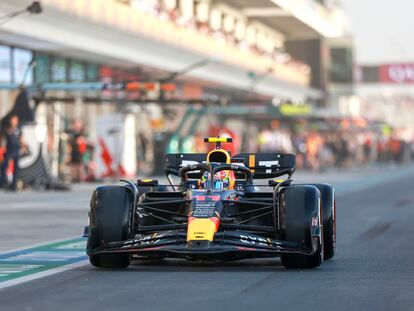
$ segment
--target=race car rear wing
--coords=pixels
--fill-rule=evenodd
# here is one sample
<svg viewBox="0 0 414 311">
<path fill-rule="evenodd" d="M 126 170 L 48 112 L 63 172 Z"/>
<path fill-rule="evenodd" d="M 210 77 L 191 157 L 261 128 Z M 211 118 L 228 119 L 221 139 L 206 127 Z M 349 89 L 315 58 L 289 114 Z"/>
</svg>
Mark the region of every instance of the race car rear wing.
<svg viewBox="0 0 414 311">
<path fill-rule="evenodd" d="M 254 179 L 266 179 L 273 178 L 284 175 L 289 175 L 290 178 L 294 172 L 295 168 L 295 156 L 292 154 L 268 153 L 241 153 L 232 157 L 232 163 L 238 163 L 242 164 L 247 167 L 252 171 Z"/>
<path fill-rule="evenodd" d="M 284 175 L 288 175 L 291 177 L 295 169 L 295 156 L 291 154 L 267 153 L 240 153 L 231 158 L 231 163 L 247 167 L 252 171 L 254 179 L 269 179 Z M 167 154 L 166 159 L 166 173 L 178 176 L 181 168 L 189 165 L 206 162 L 207 154 L 201 153 L 185 153 L 179 154 Z M 195 174 L 193 178 L 198 178 Z"/>
</svg>

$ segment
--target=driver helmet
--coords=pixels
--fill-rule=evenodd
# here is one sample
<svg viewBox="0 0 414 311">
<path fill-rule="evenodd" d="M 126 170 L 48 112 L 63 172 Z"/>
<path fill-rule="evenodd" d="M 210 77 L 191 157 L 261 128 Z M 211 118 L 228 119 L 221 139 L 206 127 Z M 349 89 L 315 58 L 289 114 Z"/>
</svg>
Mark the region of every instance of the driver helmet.
<svg viewBox="0 0 414 311">
<path fill-rule="evenodd" d="M 220 171 L 214 175 L 212 187 L 210 187 L 214 190 L 226 190 L 233 189 L 235 180 L 234 172 L 230 170 L 222 170 L 224 171 Z M 205 189 L 209 188 L 211 181 L 210 174 L 209 172 L 205 172 L 202 176 L 202 177 L 199 183 L 200 187 L 200 189 Z"/>
</svg>

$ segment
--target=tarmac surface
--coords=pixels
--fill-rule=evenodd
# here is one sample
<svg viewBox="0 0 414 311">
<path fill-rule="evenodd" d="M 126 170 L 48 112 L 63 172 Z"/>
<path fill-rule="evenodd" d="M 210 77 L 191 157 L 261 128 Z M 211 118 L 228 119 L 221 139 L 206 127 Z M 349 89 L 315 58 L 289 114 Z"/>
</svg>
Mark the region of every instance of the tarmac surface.
<svg viewBox="0 0 414 311">
<path fill-rule="evenodd" d="M 157 262 L 136 261 L 129 269 L 105 271 L 94 268 L 87 264 L 59 273 L 6 288 L 0 289 L 0 310 L 101 310 L 303 310 L 414 310 L 414 250 L 412 238 L 414 234 L 414 166 L 392 168 L 375 168 L 341 171 L 332 171 L 317 175 L 305 173 L 295 175 L 299 181 L 331 182 L 337 188 L 337 255 L 331 260 L 323 263 L 321 267 L 313 270 L 285 270 L 278 259 L 251 260 L 221 264 L 202 264 L 178 260 L 165 260 Z M 86 222 L 89 197 L 94 185 L 76 186 L 72 192 L 27 192 L 18 194 L 0 193 L 0 252 L 22 246 L 80 235 Z"/>
</svg>

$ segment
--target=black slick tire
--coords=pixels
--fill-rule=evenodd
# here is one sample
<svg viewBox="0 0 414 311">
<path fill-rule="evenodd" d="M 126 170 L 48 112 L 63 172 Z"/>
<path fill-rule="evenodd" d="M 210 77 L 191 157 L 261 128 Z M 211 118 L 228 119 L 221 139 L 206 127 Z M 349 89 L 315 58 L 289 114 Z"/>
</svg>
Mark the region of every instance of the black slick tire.
<svg viewBox="0 0 414 311">
<path fill-rule="evenodd" d="M 120 186 L 100 186 L 93 192 L 90 204 L 89 223 L 89 232 L 87 246 L 87 250 L 92 250 L 102 245 L 102 243 L 121 241 L 129 239 L 130 231 L 130 218 L 132 203 L 132 195 L 126 187 Z M 130 263 L 130 254 L 109 253 L 89 255 L 90 262 L 93 266 L 101 268 L 126 268 Z"/>
<path fill-rule="evenodd" d="M 286 188 L 281 198 L 281 233 L 282 240 L 304 244 L 307 248 L 312 249 L 312 242 L 311 229 L 312 215 L 317 214 L 320 218 L 320 195 L 318 190 L 315 186 L 299 185 L 294 185 Z M 323 262 L 323 245 L 322 240 L 318 239 L 319 244 L 317 250 L 313 255 L 293 254 L 285 254 L 281 255 L 281 260 L 284 267 L 291 269 L 306 269 L 318 267 Z"/>
</svg>

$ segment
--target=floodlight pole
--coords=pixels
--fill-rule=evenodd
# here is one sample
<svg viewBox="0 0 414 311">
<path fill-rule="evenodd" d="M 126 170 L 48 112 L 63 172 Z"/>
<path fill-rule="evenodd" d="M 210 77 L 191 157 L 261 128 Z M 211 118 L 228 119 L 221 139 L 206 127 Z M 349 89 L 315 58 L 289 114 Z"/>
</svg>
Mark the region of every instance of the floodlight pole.
<svg viewBox="0 0 414 311">
<path fill-rule="evenodd" d="M 40 1 L 35 1 L 30 4 L 30 5 L 23 9 L 18 10 L 10 13 L 8 13 L 2 16 L 0 16 L 0 26 L 2 26 L 16 17 L 26 13 L 35 14 L 40 14 L 43 10 Z"/>
</svg>

